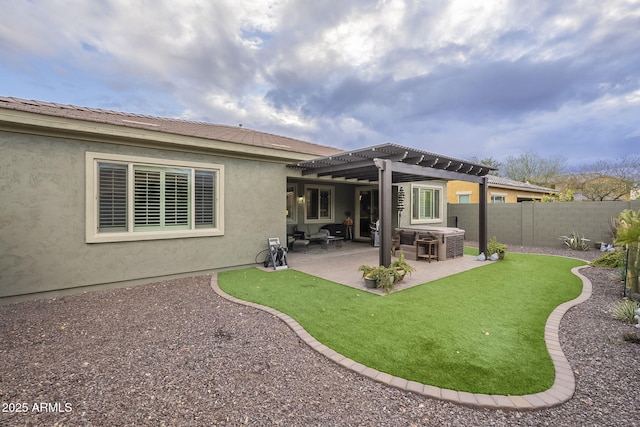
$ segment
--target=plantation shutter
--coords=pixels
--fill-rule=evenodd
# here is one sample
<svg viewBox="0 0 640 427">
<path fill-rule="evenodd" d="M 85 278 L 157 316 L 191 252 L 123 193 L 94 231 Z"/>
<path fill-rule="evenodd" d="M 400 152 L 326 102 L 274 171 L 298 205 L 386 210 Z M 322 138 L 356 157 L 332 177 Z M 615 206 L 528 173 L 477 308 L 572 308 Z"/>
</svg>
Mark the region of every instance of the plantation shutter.
<svg viewBox="0 0 640 427">
<path fill-rule="evenodd" d="M 195 170 L 195 223 L 196 227 L 215 227 L 215 221 L 214 215 L 215 209 L 215 201 L 214 194 L 216 183 L 215 181 L 216 177 L 214 172 L 206 171 L 201 171 Z"/>
<path fill-rule="evenodd" d="M 432 217 L 432 209 L 433 205 L 432 194 L 432 190 L 428 189 L 422 189 L 421 200 L 421 219 L 428 219 Z"/>
<path fill-rule="evenodd" d="M 433 190 L 432 191 L 432 206 L 433 208 L 431 214 L 431 218 L 433 219 L 440 218 L 440 190 L 435 189 Z"/>
<path fill-rule="evenodd" d="M 134 195 L 134 225 L 138 227 L 157 226 L 161 225 L 161 175 L 159 171 L 139 169 L 136 169 L 134 175 L 135 194 Z"/>
<path fill-rule="evenodd" d="M 412 190 L 412 219 L 417 220 L 421 219 L 420 218 L 420 188 L 416 187 L 415 186 Z"/>
<path fill-rule="evenodd" d="M 177 225 L 189 225 L 189 173 L 185 171 L 167 171 L 165 174 L 165 218 L 164 225 L 168 226 Z"/>
<path fill-rule="evenodd" d="M 98 225 L 99 231 L 105 232 L 112 231 L 126 231 L 127 227 L 127 166 L 122 164 L 99 163 L 98 172 Z"/>
</svg>

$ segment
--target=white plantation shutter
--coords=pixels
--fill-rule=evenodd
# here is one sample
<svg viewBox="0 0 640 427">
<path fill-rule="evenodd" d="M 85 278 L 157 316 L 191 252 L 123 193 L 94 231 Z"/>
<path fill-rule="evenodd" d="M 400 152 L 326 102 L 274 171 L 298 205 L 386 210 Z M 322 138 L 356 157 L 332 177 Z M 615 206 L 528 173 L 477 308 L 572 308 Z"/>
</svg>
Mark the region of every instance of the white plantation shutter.
<svg viewBox="0 0 640 427">
<path fill-rule="evenodd" d="M 412 188 L 412 220 L 423 220 L 438 219 L 440 215 L 440 189 L 417 187 L 417 186 Z"/>
<path fill-rule="evenodd" d="M 168 226 L 175 225 L 189 225 L 189 172 L 184 172 L 165 172 L 165 212 L 164 225 Z"/>
<path fill-rule="evenodd" d="M 127 227 L 127 166 L 123 164 L 100 163 L 98 170 L 98 228 L 100 232 L 117 231 L 126 231 Z"/>
<path fill-rule="evenodd" d="M 214 172 L 210 171 L 205 171 L 195 170 L 195 223 L 196 227 L 215 227 L 215 221 L 214 214 L 215 210 L 215 200 L 214 193 L 216 185 L 216 176 Z"/>
<path fill-rule="evenodd" d="M 133 235 L 137 232 L 144 232 L 143 239 L 165 238 L 161 234 L 168 231 L 167 238 L 189 237 L 190 232 L 196 235 L 221 235 L 222 217 L 218 211 L 220 200 L 217 193 L 223 177 L 220 166 L 210 169 L 192 167 L 186 162 L 182 165 L 167 165 L 127 161 L 126 156 L 118 156 L 118 160 L 109 161 L 101 159 L 95 160 L 95 203 L 93 213 L 95 227 L 87 239 L 93 241 L 109 241 L 132 240 L 129 235 Z M 183 230 L 184 234 L 176 233 Z"/>
<path fill-rule="evenodd" d="M 137 169 L 134 172 L 134 183 L 135 187 L 134 202 L 134 223 L 136 227 L 153 226 L 157 226 L 161 225 L 161 176 L 160 171 Z"/>
<path fill-rule="evenodd" d="M 421 213 L 423 219 L 428 219 L 433 218 L 433 190 L 429 189 L 423 189 L 422 194 L 423 203 L 424 205 L 423 210 Z"/>
</svg>

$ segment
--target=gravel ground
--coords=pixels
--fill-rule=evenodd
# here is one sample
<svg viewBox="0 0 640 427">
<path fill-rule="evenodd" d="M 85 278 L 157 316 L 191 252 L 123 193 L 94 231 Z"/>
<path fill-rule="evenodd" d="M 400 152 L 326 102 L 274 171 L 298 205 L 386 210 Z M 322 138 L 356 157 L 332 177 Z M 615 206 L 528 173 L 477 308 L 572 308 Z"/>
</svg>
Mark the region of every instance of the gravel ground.
<svg viewBox="0 0 640 427">
<path fill-rule="evenodd" d="M 593 295 L 588 301 L 570 310 L 562 321 L 560 335 L 562 347 L 575 372 L 577 384 L 575 398 L 557 408 L 525 412 L 472 409 L 390 388 L 345 370 L 307 347 L 279 319 L 257 310 L 227 302 L 213 293 L 208 275 L 122 289 L 0 306 L 0 401 L 2 405 L 0 425 L 56 425 L 89 426 L 160 425 L 201 426 L 205 425 L 440 426 L 583 426 L 640 425 L 640 345 L 624 341 L 621 334 L 638 330 L 611 317 L 608 310 L 620 299 L 621 285 L 611 270 L 590 268 L 583 272 L 593 283 Z M 566 254 L 563 250 L 509 247 L 509 251 L 522 251 Z M 571 255 L 599 256 L 596 251 Z"/>
</svg>

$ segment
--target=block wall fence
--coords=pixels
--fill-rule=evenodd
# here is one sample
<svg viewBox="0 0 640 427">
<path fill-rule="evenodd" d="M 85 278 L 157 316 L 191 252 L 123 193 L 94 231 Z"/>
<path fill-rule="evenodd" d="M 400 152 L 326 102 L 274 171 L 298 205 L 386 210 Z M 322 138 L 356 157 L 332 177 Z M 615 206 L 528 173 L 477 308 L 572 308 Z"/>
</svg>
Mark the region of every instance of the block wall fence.
<svg viewBox="0 0 640 427">
<path fill-rule="evenodd" d="M 488 230 L 489 238 L 495 235 L 498 241 L 514 245 L 555 247 L 562 245 L 561 236 L 576 232 L 595 243 L 600 241 L 611 242 L 610 229 L 611 219 L 617 217 L 624 209 L 640 210 L 640 200 L 635 201 L 597 202 L 557 202 L 551 203 L 529 202 L 488 205 Z M 479 226 L 478 221 L 480 207 L 476 204 L 448 204 L 448 225 L 458 227 L 465 230 L 465 240 L 478 241 Z"/>
</svg>

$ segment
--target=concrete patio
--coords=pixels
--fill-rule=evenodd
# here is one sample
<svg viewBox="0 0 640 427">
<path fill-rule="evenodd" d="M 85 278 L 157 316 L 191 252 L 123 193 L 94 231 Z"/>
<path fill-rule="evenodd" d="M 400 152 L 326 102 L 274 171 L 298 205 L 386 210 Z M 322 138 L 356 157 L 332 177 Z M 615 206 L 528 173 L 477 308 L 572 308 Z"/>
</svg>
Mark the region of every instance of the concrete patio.
<svg viewBox="0 0 640 427">
<path fill-rule="evenodd" d="M 366 243 L 347 241 L 340 246 L 331 245 L 325 248 L 318 244 L 310 246 L 306 252 L 300 251 L 289 251 L 288 256 L 289 268 L 361 290 L 383 295 L 384 291 L 377 289 L 369 289 L 364 286 L 364 282 L 358 268 L 361 264 L 379 265 L 379 248 Z M 490 261 L 481 262 L 476 260 L 474 256 L 465 255 L 454 259 L 429 262 L 425 260 L 415 261 L 408 258 L 407 262 L 417 270 L 410 275 L 407 275 L 400 283 L 395 286 L 393 292 L 403 290 L 421 284 L 461 272 L 487 265 Z M 271 265 L 266 271 L 274 271 Z M 398 259 L 394 256 L 392 260 Z"/>
</svg>

